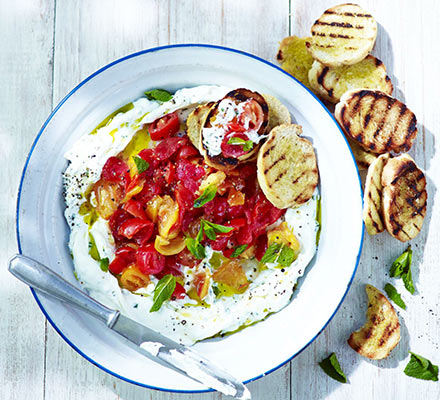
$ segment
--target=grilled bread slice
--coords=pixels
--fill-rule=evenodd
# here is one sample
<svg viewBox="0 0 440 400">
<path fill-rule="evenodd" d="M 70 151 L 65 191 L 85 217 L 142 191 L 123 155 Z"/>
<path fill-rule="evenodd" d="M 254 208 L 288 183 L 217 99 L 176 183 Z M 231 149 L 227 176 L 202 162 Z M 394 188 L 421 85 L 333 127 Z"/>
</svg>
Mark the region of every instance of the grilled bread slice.
<svg viewBox="0 0 440 400">
<path fill-rule="evenodd" d="M 307 48 L 314 59 L 330 67 L 337 67 L 343 65 L 351 65 L 357 63 L 366 57 L 373 48 L 377 34 L 377 24 L 373 17 L 359 6 L 355 4 L 343 4 L 327 9 L 313 25 L 311 29 L 312 38 L 306 44 Z"/>
<path fill-rule="evenodd" d="M 370 285 L 366 285 L 366 290 L 368 298 L 367 319 L 365 325 L 359 330 L 352 333 L 348 340 L 348 344 L 357 352 L 363 356 L 372 359 L 382 359 L 387 357 L 400 341 L 400 325 L 398 317 L 393 307 L 386 297 L 377 289 Z"/>
<path fill-rule="evenodd" d="M 285 105 L 279 100 L 275 97 L 267 94 L 262 95 L 266 102 L 269 108 L 267 132 L 269 132 L 275 127 L 282 124 L 291 124 L 291 117 L 290 113 Z"/>
<path fill-rule="evenodd" d="M 417 121 L 414 113 L 407 108 L 405 104 L 394 98 L 380 91 L 364 89 L 357 89 L 355 90 L 347 91 L 341 98 L 339 103 L 335 106 L 335 116 L 346 134 L 353 139 L 366 150 L 372 152 L 380 154 L 393 151 L 397 153 L 409 151 L 417 134 Z"/>
<path fill-rule="evenodd" d="M 214 104 L 214 101 L 206 104 L 196 107 L 189 115 L 186 122 L 187 130 L 187 134 L 193 145 L 197 148 L 199 148 L 201 131 L 202 127 L 211 108 Z"/>
<path fill-rule="evenodd" d="M 374 162 L 377 158 L 377 154 L 372 153 L 365 150 L 354 141 L 348 137 L 347 136 L 347 140 L 352 151 L 358 167 L 360 170 L 364 169 L 368 169 L 372 162 Z"/>
<path fill-rule="evenodd" d="M 374 235 L 383 231 L 384 229 L 384 225 L 382 219 L 382 193 L 383 187 L 381 181 L 383 169 L 390 156 L 387 152 L 386 154 L 381 155 L 369 166 L 365 183 L 363 213 L 363 218 L 367 232 L 371 235 Z"/>
<path fill-rule="evenodd" d="M 306 202 L 311 198 L 318 183 L 319 177 L 315 152 L 312 144 L 310 141 L 299 136 L 302 132 L 301 126 L 294 124 L 285 124 L 276 127 L 271 131 L 267 140 L 262 146 L 258 154 L 257 163 L 257 175 L 259 184 L 269 201 L 276 207 L 283 209 L 289 207 L 296 207 Z"/>
<path fill-rule="evenodd" d="M 269 108 L 264 98 L 258 93 L 241 87 L 230 92 L 222 99 L 218 101 L 210 108 L 202 127 L 198 147 L 205 160 L 208 165 L 217 169 L 226 171 L 235 168 L 240 162 L 251 159 L 253 157 L 257 154 L 261 144 L 254 142 L 252 149 L 242 156 L 236 157 L 225 157 L 222 153 L 214 155 L 209 152 L 205 140 L 205 128 L 212 128 L 219 114 L 219 106 L 222 100 L 230 100 L 236 104 L 243 103 L 249 100 L 253 100 L 257 102 L 261 108 L 262 116 L 262 122 L 257 132 L 258 136 L 263 136 L 266 132 L 269 120 Z"/>
<path fill-rule="evenodd" d="M 370 55 L 356 64 L 337 67 L 329 67 L 324 65 L 317 61 L 314 62 L 309 72 L 309 81 L 312 88 L 320 97 L 332 103 L 337 103 L 345 92 L 349 90 L 361 88 L 374 89 L 380 90 L 391 96 L 393 90 L 393 86 L 390 79 L 387 75 L 385 66 L 380 60 Z"/>
<path fill-rule="evenodd" d="M 394 237 L 403 242 L 410 240 L 416 237 L 421 229 L 426 212 L 427 202 L 426 179 L 424 174 L 417 166 L 412 158 L 408 154 L 403 154 L 389 160 L 384 167 L 382 175 L 383 195 L 382 199 L 383 205 L 383 214 L 386 230 Z"/>
<path fill-rule="evenodd" d="M 311 89 L 308 77 L 308 73 L 313 63 L 313 58 L 307 50 L 306 45 L 306 41 L 311 39 L 309 38 L 300 38 L 296 36 L 290 36 L 283 39 L 280 45 L 277 55 L 277 59 L 281 64 L 281 68 L 300 81 L 306 86 Z"/>
</svg>

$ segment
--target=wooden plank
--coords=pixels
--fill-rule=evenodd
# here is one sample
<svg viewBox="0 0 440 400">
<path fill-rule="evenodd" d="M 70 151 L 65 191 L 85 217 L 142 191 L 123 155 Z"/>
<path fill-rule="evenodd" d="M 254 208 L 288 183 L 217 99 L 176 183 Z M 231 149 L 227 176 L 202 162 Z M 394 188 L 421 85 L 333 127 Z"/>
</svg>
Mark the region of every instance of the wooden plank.
<svg viewBox="0 0 440 400">
<path fill-rule="evenodd" d="M 391 261 L 407 247 L 384 233 L 374 237 L 366 237 L 360 264 L 353 286 L 338 313 L 324 332 L 311 346 L 292 362 L 292 398 L 310 399 L 321 398 L 331 399 L 352 398 L 360 399 L 373 398 L 391 399 L 396 398 L 440 398 L 438 386 L 406 377 L 403 370 L 408 360 L 407 353 L 409 349 L 431 358 L 438 363 L 440 328 L 438 295 L 434 294 L 439 281 L 435 258 L 437 253 L 435 247 L 438 242 L 438 213 L 432 214 L 432 205 L 437 197 L 434 181 L 439 179 L 438 167 L 432 163 L 435 147 L 433 132 L 440 122 L 434 100 L 440 87 L 440 80 L 437 72 L 440 64 L 438 45 L 432 38 L 439 36 L 439 29 L 434 19 L 439 15 L 439 3 L 434 1 L 412 2 L 370 0 L 356 2 L 374 15 L 379 24 L 378 36 L 374 52 L 386 65 L 395 87 L 395 96 L 405 101 L 416 114 L 419 122 L 419 134 L 411 153 L 421 167 L 427 169 L 429 186 L 430 206 L 422 233 L 412 243 L 414 250 L 414 275 L 418 291 L 414 297 L 407 293 L 402 284 L 388 278 L 388 272 Z M 348 347 L 346 340 L 351 332 L 362 325 L 365 319 L 366 299 L 363 284 L 370 283 L 382 290 L 385 283 L 391 281 L 399 289 L 408 306 L 407 311 L 399 311 L 402 327 L 402 342 L 387 360 L 379 361 L 369 361 L 359 356 Z M 330 0 L 310 2 L 304 0 L 292 0 L 291 34 L 308 35 L 310 27 L 323 11 L 335 3 Z M 321 371 L 316 364 L 334 350 L 350 381 L 350 385 L 342 385 L 330 379 Z"/>
<path fill-rule="evenodd" d="M 51 110 L 53 5 L 53 1 L 29 2 L 23 0 L 11 2 L 0 2 L 0 86 L 2 90 L 0 113 L 0 156 L 3 161 L 0 176 L 3 188 L 0 194 L 0 229 L 2 236 L 0 243 L 0 253 L 4 268 L 7 259 L 17 251 L 15 228 L 16 195 L 20 177 L 27 153 L 41 125 Z M 19 282 L 3 269 L 2 278 L 0 282 L 0 376 L 0 397 L 4 399 L 43 399 L 45 320 L 26 285 Z"/>
</svg>

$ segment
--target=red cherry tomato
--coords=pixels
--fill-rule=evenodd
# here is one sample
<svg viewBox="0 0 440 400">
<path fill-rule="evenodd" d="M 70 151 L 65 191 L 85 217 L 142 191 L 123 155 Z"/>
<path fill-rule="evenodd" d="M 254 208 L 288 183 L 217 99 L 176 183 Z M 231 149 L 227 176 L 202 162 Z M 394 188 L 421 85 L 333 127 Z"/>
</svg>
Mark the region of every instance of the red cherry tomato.
<svg viewBox="0 0 440 400">
<path fill-rule="evenodd" d="M 150 125 L 149 130 L 150 136 L 152 140 L 161 140 L 169 137 L 177 133 L 180 128 L 180 124 L 177 112 L 172 113 L 168 114 L 161 118 L 156 120 Z"/>
<path fill-rule="evenodd" d="M 156 251 L 153 244 L 149 244 L 139 248 L 136 253 L 136 263 L 142 273 L 147 274 L 156 274 L 160 272 L 164 269 L 165 265 L 165 256 L 164 256 Z"/>
<path fill-rule="evenodd" d="M 243 145 L 239 144 L 227 144 L 231 138 L 237 138 L 241 139 L 245 141 L 249 140 L 248 136 L 244 133 L 240 132 L 231 132 L 233 133 L 226 134 L 222 142 L 221 147 L 222 152 L 225 157 L 237 158 L 247 153 L 252 150 L 243 151 Z"/>
<path fill-rule="evenodd" d="M 119 227 L 123 224 L 123 222 L 132 217 L 131 216 L 128 212 L 127 212 L 121 208 L 118 208 L 110 218 L 109 221 L 109 226 L 112 232 L 115 239 L 120 241 L 124 240 L 124 237 L 119 235 L 118 232 Z"/>
<path fill-rule="evenodd" d="M 163 172 L 164 177 L 167 184 L 171 184 L 174 180 L 175 174 L 175 169 L 174 164 L 170 161 L 168 161 L 167 165 L 164 167 Z"/>
<path fill-rule="evenodd" d="M 171 137 L 161 141 L 154 149 L 155 156 L 161 161 L 167 160 L 183 146 L 189 142 L 185 137 Z"/>
<path fill-rule="evenodd" d="M 181 148 L 177 157 L 178 158 L 188 158 L 200 155 L 199 151 L 192 145 L 188 144 L 190 145 L 186 145 Z"/>
<path fill-rule="evenodd" d="M 106 162 L 102 170 L 101 177 L 106 181 L 110 182 L 121 183 L 125 186 L 130 182 L 130 178 L 129 169 L 126 163 L 122 160 L 116 157 L 110 157 Z"/>
<path fill-rule="evenodd" d="M 186 292 L 184 288 L 181 284 L 177 283 L 176 282 L 176 286 L 171 297 L 172 300 L 181 299 L 183 299 L 185 296 Z"/>
<path fill-rule="evenodd" d="M 128 263 L 126 259 L 122 256 L 116 256 L 109 266 L 109 270 L 114 274 L 117 275 L 121 273 L 128 265 Z"/>
<path fill-rule="evenodd" d="M 256 248 L 255 257 L 256 257 L 258 261 L 260 261 L 264 255 L 267 249 L 268 245 L 267 239 L 267 235 L 265 233 L 257 238 L 256 244 Z"/>
<path fill-rule="evenodd" d="M 123 205 L 123 209 L 129 213 L 133 216 L 142 219 L 147 219 L 147 217 L 145 213 L 144 207 L 142 202 L 136 200 L 130 199 L 128 202 Z"/>
<path fill-rule="evenodd" d="M 239 115 L 238 121 L 241 125 L 249 127 L 249 130 L 253 130 L 258 131 L 261 126 L 264 119 L 264 114 L 262 108 L 258 102 L 254 100 L 244 102 L 243 112 Z"/>
<path fill-rule="evenodd" d="M 135 259 L 135 254 L 136 250 L 132 247 L 128 246 L 120 246 L 115 252 L 115 256 L 117 256 L 121 257 L 126 260 L 127 264 L 131 264 L 134 263 Z"/>
<path fill-rule="evenodd" d="M 153 170 L 158 166 L 160 161 L 157 157 L 155 151 L 152 149 L 144 149 L 139 152 L 138 156 L 143 159 L 149 163 L 149 167 L 145 173 L 145 174 L 149 175 L 151 172 Z"/>
<path fill-rule="evenodd" d="M 129 239 L 131 239 L 142 229 L 149 227 L 151 227 L 152 232 L 153 224 L 151 221 L 139 219 L 140 218 L 130 218 L 122 223 L 118 229 L 118 234 L 125 237 Z"/>
<path fill-rule="evenodd" d="M 147 226 L 147 227 L 143 228 L 136 233 L 133 238 L 133 239 L 138 246 L 142 246 L 146 244 L 153 235 L 155 231 L 155 225 L 152 223 Z"/>
<path fill-rule="evenodd" d="M 234 218 L 236 219 L 232 219 L 228 224 L 225 225 L 230 226 L 231 226 L 236 230 L 246 225 L 247 221 L 246 218 Z"/>
</svg>

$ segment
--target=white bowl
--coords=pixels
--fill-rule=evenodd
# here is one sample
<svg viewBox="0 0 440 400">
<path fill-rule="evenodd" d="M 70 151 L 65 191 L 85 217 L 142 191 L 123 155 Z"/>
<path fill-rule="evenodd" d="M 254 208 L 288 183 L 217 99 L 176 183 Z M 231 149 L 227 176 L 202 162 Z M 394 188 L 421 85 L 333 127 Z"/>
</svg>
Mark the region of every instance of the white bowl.
<svg viewBox="0 0 440 400">
<path fill-rule="evenodd" d="M 67 245 L 69 230 L 63 216 L 62 173 L 67 164 L 63 155 L 80 136 L 89 132 L 112 111 L 141 96 L 145 90 L 158 87 L 170 90 L 204 84 L 217 84 L 233 87 L 245 87 L 276 96 L 288 107 L 297 123 L 303 126 L 304 136 L 310 137 L 317 151 L 321 183 L 322 205 L 322 233 L 317 255 L 302 278 L 290 304 L 264 321 L 225 338 L 196 344 L 195 348 L 245 382 L 256 379 L 276 369 L 297 355 L 315 339 L 333 317 L 348 291 L 356 270 L 363 240 L 362 207 L 362 193 L 359 177 L 352 154 L 340 129 L 333 117 L 313 94 L 300 83 L 276 66 L 255 56 L 223 47 L 204 45 L 177 45 L 155 48 L 133 54 L 109 64 L 86 79 L 64 98 L 45 122 L 32 147 L 25 165 L 18 195 L 17 212 L 17 236 L 20 252 L 45 264 L 77 286 Z M 128 347 L 120 337 L 89 316 L 66 304 L 61 303 L 45 295 L 33 292 L 36 300 L 50 323 L 71 346 L 89 361 L 117 377 L 146 387 L 170 391 L 194 392 L 207 390 L 204 386 L 152 362 Z"/>
</svg>

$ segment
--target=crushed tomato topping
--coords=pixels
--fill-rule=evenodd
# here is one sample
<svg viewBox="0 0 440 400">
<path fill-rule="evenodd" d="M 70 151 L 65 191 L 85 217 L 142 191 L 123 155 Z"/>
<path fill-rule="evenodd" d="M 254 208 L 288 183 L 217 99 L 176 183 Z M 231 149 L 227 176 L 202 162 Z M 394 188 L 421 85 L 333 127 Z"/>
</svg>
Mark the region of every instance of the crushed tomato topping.
<svg viewBox="0 0 440 400">
<path fill-rule="evenodd" d="M 109 202 L 111 215 L 106 214 L 116 246 L 115 257 L 109 266 L 110 272 L 118 276 L 126 271 L 135 269 L 146 276 L 154 276 L 159 279 L 169 273 L 180 278 L 183 267 L 195 268 L 202 261 L 194 257 L 184 244 L 187 237 L 196 238 L 199 232 L 202 220 L 233 228 L 225 233 L 217 233 L 214 240 L 204 235 L 200 243 L 204 246 L 209 245 L 214 250 L 222 252 L 225 257 L 233 258 L 236 247 L 245 245 L 253 250 L 255 256 L 259 261 L 267 249 L 267 240 L 266 229 L 284 215 L 285 211 L 274 207 L 267 199 L 259 187 L 257 180 L 255 162 L 250 162 L 227 172 L 225 178 L 216 183 L 216 193 L 213 199 L 196 209 L 193 202 L 202 194 L 200 188 L 203 181 L 218 171 L 205 164 L 199 152 L 190 142 L 187 137 L 171 136 L 160 141 L 155 148 L 140 151 L 138 156 L 148 163 L 148 168 L 141 173 L 131 171 L 126 161 L 117 157 L 109 158 L 103 168 L 99 182 L 102 191 L 109 182 L 113 191 L 118 193 L 118 197 L 102 194 L 101 199 Z M 185 288 L 178 283 L 171 299 L 184 298 Z M 106 206 L 98 203 L 97 210 Z"/>
</svg>

